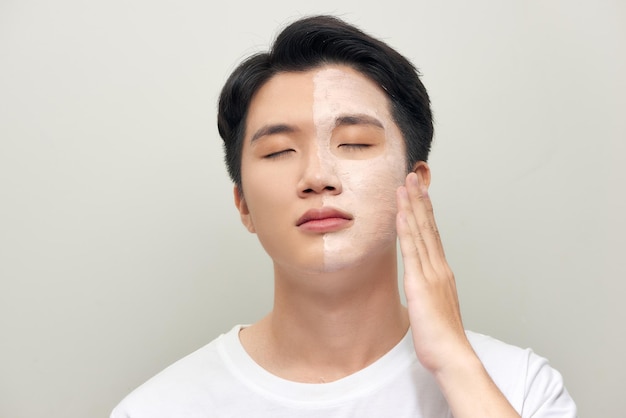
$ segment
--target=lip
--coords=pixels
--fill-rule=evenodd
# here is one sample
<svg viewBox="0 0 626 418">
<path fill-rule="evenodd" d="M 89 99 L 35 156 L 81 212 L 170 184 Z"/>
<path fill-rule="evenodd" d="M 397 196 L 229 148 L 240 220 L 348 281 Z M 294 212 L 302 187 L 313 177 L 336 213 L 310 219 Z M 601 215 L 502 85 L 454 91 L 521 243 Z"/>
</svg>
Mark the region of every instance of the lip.
<svg viewBox="0 0 626 418">
<path fill-rule="evenodd" d="M 326 208 L 311 209 L 305 212 L 296 222 L 296 226 L 302 230 L 309 232 L 315 232 L 320 233 L 331 232 L 345 228 L 351 223 L 353 219 L 352 215 L 332 207 L 324 207 Z"/>
</svg>

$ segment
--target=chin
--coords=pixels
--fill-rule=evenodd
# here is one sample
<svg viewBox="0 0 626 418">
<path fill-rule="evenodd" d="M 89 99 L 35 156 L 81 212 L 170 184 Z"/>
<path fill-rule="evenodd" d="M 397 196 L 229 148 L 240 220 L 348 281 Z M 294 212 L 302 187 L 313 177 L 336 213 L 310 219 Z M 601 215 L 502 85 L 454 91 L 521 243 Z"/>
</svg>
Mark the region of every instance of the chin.
<svg viewBox="0 0 626 418">
<path fill-rule="evenodd" d="M 292 276 L 313 276 L 327 274 L 338 273 L 344 271 L 348 271 L 356 267 L 361 264 L 358 260 L 337 257 L 330 260 L 301 260 L 297 262 L 282 263 L 274 261 L 275 270 L 286 272 L 290 271 Z"/>
</svg>

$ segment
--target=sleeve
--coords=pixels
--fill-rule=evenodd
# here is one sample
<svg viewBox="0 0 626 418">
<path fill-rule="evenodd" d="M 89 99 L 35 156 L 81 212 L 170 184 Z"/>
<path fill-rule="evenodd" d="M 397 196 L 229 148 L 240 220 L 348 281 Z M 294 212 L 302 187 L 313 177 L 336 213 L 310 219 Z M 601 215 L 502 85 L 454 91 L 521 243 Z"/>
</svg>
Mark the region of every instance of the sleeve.
<svg viewBox="0 0 626 418">
<path fill-rule="evenodd" d="M 130 416 L 122 411 L 119 405 L 115 408 L 114 408 L 110 415 L 110 418 L 131 418 Z"/>
<path fill-rule="evenodd" d="M 577 418 L 577 409 L 573 400 L 564 386 L 563 379 L 560 373 L 551 367 L 546 359 L 537 355 L 528 349 L 528 359 L 525 386 L 525 394 L 521 414 L 523 418 Z"/>
</svg>

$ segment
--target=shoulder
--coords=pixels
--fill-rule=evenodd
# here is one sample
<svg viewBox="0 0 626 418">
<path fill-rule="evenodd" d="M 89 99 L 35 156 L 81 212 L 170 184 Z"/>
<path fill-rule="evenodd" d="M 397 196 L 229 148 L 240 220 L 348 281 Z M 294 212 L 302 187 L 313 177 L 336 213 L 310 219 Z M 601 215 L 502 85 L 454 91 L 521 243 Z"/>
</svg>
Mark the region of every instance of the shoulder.
<svg viewBox="0 0 626 418">
<path fill-rule="evenodd" d="M 576 417 L 576 407 L 565 387 L 561 374 L 550 365 L 547 359 L 536 354 L 529 348 L 521 348 L 482 334 L 467 331 L 468 338 L 478 356 L 492 379 L 509 401 L 522 416 L 528 416 L 539 417 L 544 416 L 541 411 L 560 411 L 559 417 Z"/>
<path fill-rule="evenodd" d="M 236 334 L 241 326 L 236 326 L 229 332 L 221 335 L 208 344 L 174 363 L 150 379 L 133 391 L 118 404 L 111 414 L 111 418 L 139 418 L 148 417 L 152 418 L 176 416 L 183 410 L 187 416 L 192 417 L 213 409 L 212 398 L 204 395 L 214 392 L 229 372 L 223 361 L 222 351 L 226 340 Z"/>
</svg>

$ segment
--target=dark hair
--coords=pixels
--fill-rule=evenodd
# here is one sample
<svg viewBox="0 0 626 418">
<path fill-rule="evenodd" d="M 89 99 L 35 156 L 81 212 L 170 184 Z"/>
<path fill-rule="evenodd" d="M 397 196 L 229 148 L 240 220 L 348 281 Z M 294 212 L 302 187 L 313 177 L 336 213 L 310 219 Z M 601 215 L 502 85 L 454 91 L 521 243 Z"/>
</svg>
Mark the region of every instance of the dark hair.
<svg viewBox="0 0 626 418">
<path fill-rule="evenodd" d="M 417 161 L 426 161 L 432 141 L 433 127 L 429 97 L 416 69 L 407 59 L 383 42 L 368 35 L 357 28 L 333 16 L 314 16 L 301 19 L 290 24 L 279 34 L 269 52 L 253 55 L 240 64 L 229 77 L 220 93 L 218 113 L 218 130 L 224 142 L 225 156 L 229 174 L 236 185 L 241 186 L 241 156 L 248 108 L 254 95 L 270 78 L 279 73 L 305 71 L 327 64 L 341 64 L 349 66 L 373 80 L 384 90 L 390 99 L 392 115 L 403 135 L 406 146 L 407 166 L 410 170 Z"/>
</svg>

